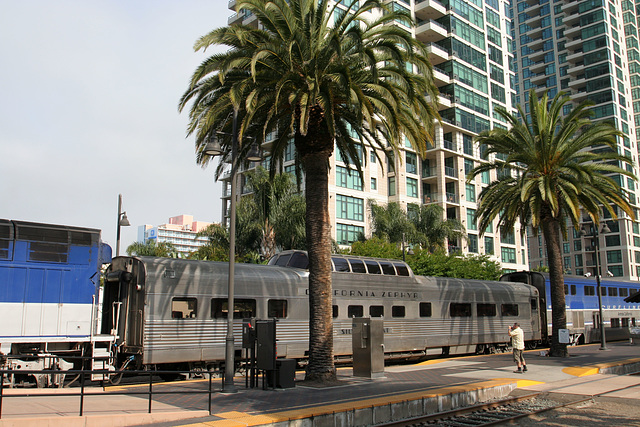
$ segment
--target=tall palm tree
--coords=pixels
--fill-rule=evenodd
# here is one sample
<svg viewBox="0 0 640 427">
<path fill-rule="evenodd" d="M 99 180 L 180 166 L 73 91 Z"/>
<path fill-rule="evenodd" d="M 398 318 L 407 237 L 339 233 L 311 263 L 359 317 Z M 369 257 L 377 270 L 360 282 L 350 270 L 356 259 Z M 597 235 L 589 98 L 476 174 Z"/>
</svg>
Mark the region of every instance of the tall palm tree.
<svg viewBox="0 0 640 427">
<path fill-rule="evenodd" d="M 469 180 L 484 171 L 496 170 L 498 179 L 482 190 L 477 214 L 480 230 L 485 230 L 494 218 L 499 217 L 499 227 L 504 230 L 512 230 L 516 222 L 531 225 L 534 232 L 541 228 L 546 243 L 550 277 L 552 313 L 552 337 L 550 355 L 562 357 L 568 356 L 567 345 L 558 342 L 558 329 L 566 329 L 566 318 L 561 246 L 561 234 L 566 235 L 566 217 L 570 219 L 574 227 L 579 227 L 582 208 L 597 224 L 603 207 L 616 217 L 614 206 L 618 206 L 633 219 L 633 211 L 621 189 L 610 174 L 634 175 L 617 165 L 632 162 L 630 158 L 618 154 L 616 140 L 623 136 L 609 121 L 592 122 L 589 102 L 582 103 L 562 118 L 563 107 L 569 99 L 561 92 L 550 103 L 546 92 L 539 100 L 533 89 L 529 95 L 530 124 L 521 120 L 527 115 L 522 107 L 518 106 L 519 116 L 510 114 L 504 108 L 497 111 L 511 125 L 509 130 L 495 129 L 481 133 L 476 140 L 496 156 L 493 160 L 482 164 L 470 171 Z M 597 153 L 589 151 L 591 146 L 604 145 L 612 150 Z"/>
<path fill-rule="evenodd" d="M 168 242 L 163 242 L 157 243 L 156 240 L 148 240 L 144 242 L 135 242 L 129 245 L 126 250 L 128 255 L 143 256 L 151 256 L 171 258 L 178 258 L 178 251 L 172 243 Z"/>
<path fill-rule="evenodd" d="M 395 20 L 412 21 L 408 15 L 391 10 L 384 0 L 365 0 L 351 3 L 347 6 L 326 0 L 237 0 L 236 8 L 253 14 L 262 25 L 259 30 L 240 25 L 215 29 L 196 42 L 195 50 L 204 50 L 211 45 L 227 45 L 228 52 L 209 56 L 194 72 L 189 87 L 180 101 L 180 111 L 191 101 L 189 134 L 195 133 L 197 161 L 205 166 L 210 159 L 202 152 L 206 141 L 216 129 L 231 130 L 233 111 L 238 113 L 240 142 L 246 136 L 255 136 L 261 144 L 269 134 L 275 137 L 266 144 L 273 158 L 271 172 L 280 166 L 289 141 L 293 139 L 299 164 L 305 174 L 306 234 L 309 259 L 309 359 L 306 376 L 307 380 L 330 381 L 334 379 L 331 275 L 331 249 L 328 184 L 329 160 L 335 149 L 361 174 L 361 146 L 365 143 L 385 154 L 388 147 L 398 151 L 402 135 L 406 137 L 419 154 L 424 154 L 427 140 L 431 141 L 437 110 L 430 100 L 437 100 L 437 90 L 425 47 L 404 30 L 394 25 Z M 238 151 L 242 160 L 250 145 L 241 143 Z M 222 146 L 229 148 L 228 139 Z"/>
</svg>

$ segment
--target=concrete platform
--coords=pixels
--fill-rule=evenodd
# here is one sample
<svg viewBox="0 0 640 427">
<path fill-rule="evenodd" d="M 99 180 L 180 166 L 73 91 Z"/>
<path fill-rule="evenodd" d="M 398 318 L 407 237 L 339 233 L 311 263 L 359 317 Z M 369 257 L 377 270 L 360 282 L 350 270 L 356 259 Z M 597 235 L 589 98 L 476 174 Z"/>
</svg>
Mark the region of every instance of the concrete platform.
<svg viewBox="0 0 640 427">
<path fill-rule="evenodd" d="M 353 377 L 350 368 L 338 369 L 338 384 L 326 387 L 310 386 L 303 382 L 303 373 L 298 373 L 295 388 L 279 390 L 245 389 L 243 379 L 237 378 L 238 392 L 233 394 L 213 394 L 212 411 L 209 416 L 207 395 L 179 393 L 185 390 L 207 390 L 208 382 L 204 380 L 154 384 L 154 391 L 175 391 L 175 394 L 155 395 L 152 404 L 152 413 L 148 414 L 148 399 L 143 395 L 113 395 L 114 390 L 146 391 L 147 385 L 90 389 L 95 395 L 85 397 L 83 417 L 79 417 L 79 397 L 70 395 L 17 397 L 15 393 L 25 394 L 25 390 L 4 390 L 0 426 L 117 426 L 151 424 L 171 426 L 180 425 L 222 427 L 270 425 L 275 426 L 367 426 L 427 413 L 433 413 L 508 395 L 516 390 L 549 391 L 590 396 L 612 391 L 608 396 L 640 399 L 640 376 L 622 376 L 630 372 L 640 372 L 640 347 L 623 343 L 608 343 L 610 350 L 601 352 L 598 344 L 569 348 L 570 357 L 561 359 L 542 356 L 544 352 L 532 350 L 525 353 L 529 371 L 523 374 L 515 374 L 511 354 L 502 354 L 438 359 L 411 365 L 386 366 L 384 378 L 366 379 Z"/>
</svg>

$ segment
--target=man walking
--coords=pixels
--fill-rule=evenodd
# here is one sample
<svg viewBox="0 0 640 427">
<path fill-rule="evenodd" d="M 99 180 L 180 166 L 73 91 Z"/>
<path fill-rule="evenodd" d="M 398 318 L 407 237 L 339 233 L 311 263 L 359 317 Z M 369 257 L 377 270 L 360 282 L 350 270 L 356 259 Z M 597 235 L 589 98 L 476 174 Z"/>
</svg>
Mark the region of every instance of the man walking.
<svg viewBox="0 0 640 427">
<path fill-rule="evenodd" d="M 527 371 L 526 363 L 524 359 L 523 353 L 524 347 L 524 334 L 518 323 L 514 323 L 514 326 L 509 326 L 508 333 L 512 338 L 513 356 L 515 362 L 517 366 L 517 370 L 513 373 L 522 373 Z"/>
</svg>

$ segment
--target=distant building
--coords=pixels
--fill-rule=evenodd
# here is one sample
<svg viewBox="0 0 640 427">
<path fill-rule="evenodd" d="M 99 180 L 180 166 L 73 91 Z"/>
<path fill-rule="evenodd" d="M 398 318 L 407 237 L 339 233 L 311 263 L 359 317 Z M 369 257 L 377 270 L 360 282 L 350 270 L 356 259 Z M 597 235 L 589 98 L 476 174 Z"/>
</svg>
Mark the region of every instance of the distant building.
<svg viewBox="0 0 640 427">
<path fill-rule="evenodd" d="M 167 242 L 172 244 L 181 254 L 186 255 L 197 250 L 201 246 L 207 245 L 208 241 L 208 237 L 195 237 L 198 233 L 213 223 L 194 220 L 192 215 L 180 215 L 170 218 L 168 223 L 155 226 L 147 224 L 143 225 L 138 228 L 138 241 L 143 242 L 150 240 L 156 240 L 157 243 Z"/>
</svg>

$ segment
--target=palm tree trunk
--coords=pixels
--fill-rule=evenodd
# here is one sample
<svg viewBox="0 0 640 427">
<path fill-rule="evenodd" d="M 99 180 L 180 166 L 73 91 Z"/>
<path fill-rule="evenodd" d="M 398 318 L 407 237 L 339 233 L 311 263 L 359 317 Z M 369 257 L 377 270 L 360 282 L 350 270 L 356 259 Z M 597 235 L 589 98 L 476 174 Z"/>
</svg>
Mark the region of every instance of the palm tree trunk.
<svg viewBox="0 0 640 427">
<path fill-rule="evenodd" d="M 329 200 L 328 185 L 328 163 L 333 142 L 330 137 L 326 142 L 322 132 L 315 133 L 310 131 L 306 137 L 296 135 L 296 147 L 300 149 L 305 175 L 305 193 L 307 210 L 306 225 L 306 234 L 309 262 L 309 360 L 305 380 L 327 382 L 335 380 L 336 376 L 333 354 L 332 288 L 331 279 L 331 250 L 330 227 L 328 204 Z"/>
<path fill-rule="evenodd" d="M 550 356 L 555 357 L 568 357 L 567 344 L 559 343 L 558 338 L 560 329 L 566 329 L 566 307 L 564 287 L 563 267 L 562 260 L 560 234 L 560 225 L 557 219 L 554 218 L 542 221 L 542 226 L 544 238 L 547 246 L 547 256 L 549 264 L 550 283 L 552 314 L 552 330 L 550 352 Z"/>
</svg>

